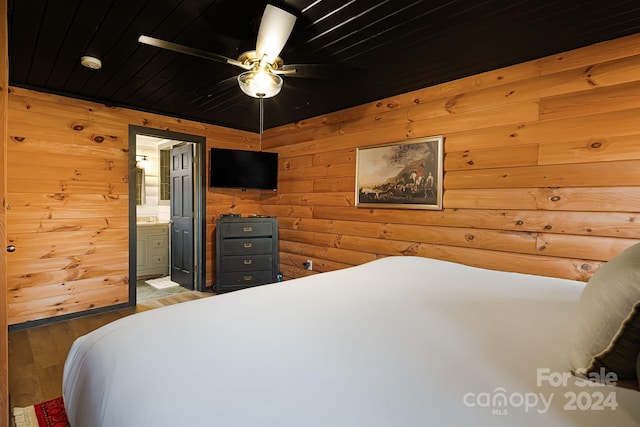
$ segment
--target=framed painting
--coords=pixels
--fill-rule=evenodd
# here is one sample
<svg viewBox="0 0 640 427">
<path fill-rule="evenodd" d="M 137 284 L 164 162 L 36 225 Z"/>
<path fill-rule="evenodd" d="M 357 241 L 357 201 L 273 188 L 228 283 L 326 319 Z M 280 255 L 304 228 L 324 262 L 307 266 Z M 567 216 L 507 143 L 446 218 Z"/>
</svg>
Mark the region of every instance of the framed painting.
<svg viewBox="0 0 640 427">
<path fill-rule="evenodd" d="M 357 147 L 356 152 L 356 206 L 383 208 L 427 209 L 437 210 L 442 209 L 443 177 L 443 136 L 433 136 L 367 147 Z"/>
</svg>

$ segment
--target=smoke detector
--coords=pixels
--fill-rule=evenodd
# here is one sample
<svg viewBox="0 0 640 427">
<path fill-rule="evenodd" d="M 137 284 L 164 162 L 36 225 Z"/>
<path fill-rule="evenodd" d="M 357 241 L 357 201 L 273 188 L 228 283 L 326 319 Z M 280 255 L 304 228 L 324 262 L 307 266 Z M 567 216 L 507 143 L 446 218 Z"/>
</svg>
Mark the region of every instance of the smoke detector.
<svg viewBox="0 0 640 427">
<path fill-rule="evenodd" d="M 82 56 L 81 60 L 81 64 L 86 67 L 92 69 L 100 69 L 102 65 L 101 61 L 97 58 L 90 56 Z"/>
</svg>

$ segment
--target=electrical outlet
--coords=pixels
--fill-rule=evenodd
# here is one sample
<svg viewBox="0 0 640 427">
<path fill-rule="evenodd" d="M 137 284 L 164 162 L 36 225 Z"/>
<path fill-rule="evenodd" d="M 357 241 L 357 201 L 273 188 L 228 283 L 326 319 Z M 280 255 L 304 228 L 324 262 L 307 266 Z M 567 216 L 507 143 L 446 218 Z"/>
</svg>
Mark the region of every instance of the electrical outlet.
<svg viewBox="0 0 640 427">
<path fill-rule="evenodd" d="M 313 270 L 313 261 L 311 260 L 305 260 L 307 261 L 303 263 L 304 268 L 307 270 Z"/>
</svg>

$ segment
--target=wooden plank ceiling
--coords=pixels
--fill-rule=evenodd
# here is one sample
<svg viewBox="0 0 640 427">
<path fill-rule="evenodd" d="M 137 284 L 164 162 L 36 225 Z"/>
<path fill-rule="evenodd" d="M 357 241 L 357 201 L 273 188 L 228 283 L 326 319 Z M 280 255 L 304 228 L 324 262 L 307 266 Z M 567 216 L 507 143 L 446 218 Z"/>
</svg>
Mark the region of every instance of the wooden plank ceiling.
<svg viewBox="0 0 640 427">
<path fill-rule="evenodd" d="M 269 2 L 298 15 L 294 31 L 281 54 L 285 64 L 323 64 L 361 67 L 367 71 L 348 78 L 311 79 L 286 78 L 282 92 L 277 97 L 265 100 L 264 126 L 269 128 L 509 65 L 640 32 L 640 3 L 636 0 L 547 0 L 276 0 Z M 233 66 L 158 49 L 138 43 L 137 36 L 144 34 L 234 58 L 254 47 L 257 30 L 266 0 L 8 0 L 10 84 L 85 99 L 245 130 L 257 131 L 259 123 L 258 101 L 243 94 L 233 78 L 243 70 Z M 82 55 L 94 55 L 104 63 L 100 70 L 91 70 L 79 65 Z"/>
</svg>

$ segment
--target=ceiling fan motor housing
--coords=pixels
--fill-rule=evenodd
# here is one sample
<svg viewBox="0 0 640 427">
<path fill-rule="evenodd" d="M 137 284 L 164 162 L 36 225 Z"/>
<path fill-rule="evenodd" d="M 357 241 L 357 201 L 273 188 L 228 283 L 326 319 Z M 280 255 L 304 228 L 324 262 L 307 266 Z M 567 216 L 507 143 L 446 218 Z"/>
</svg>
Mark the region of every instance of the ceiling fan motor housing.
<svg viewBox="0 0 640 427">
<path fill-rule="evenodd" d="M 262 58 L 259 58 L 256 51 L 253 50 L 242 53 L 238 58 L 238 61 L 249 67 L 253 69 L 260 66 Z M 266 65 L 271 71 L 276 70 L 281 70 L 284 64 L 283 60 L 280 57 L 276 57 L 274 61 L 267 63 Z"/>
</svg>

